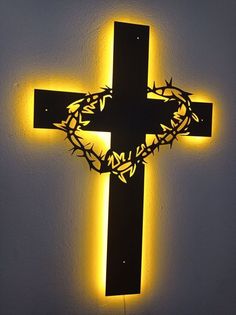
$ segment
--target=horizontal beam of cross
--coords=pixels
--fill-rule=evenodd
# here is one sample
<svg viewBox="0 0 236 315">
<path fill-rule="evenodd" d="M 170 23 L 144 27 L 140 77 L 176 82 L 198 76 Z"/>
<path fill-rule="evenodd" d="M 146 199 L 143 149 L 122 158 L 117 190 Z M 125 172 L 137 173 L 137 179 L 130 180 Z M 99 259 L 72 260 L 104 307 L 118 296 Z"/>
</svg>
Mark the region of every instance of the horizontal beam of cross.
<svg viewBox="0 0 236 315">
<path fill-rule="evenodd" d="M 35 101 L 34 106 L 34 128 L 40 128 L 57 129 L 53 124 L 58 123 L 67 118 L 68 114 L 67 106 L 73 102 L 84 97 L 86 93 L 64 92 L 57 91 L 36 89 L 34 97 Z M 207 137 L 211 136 L 212 130 L 212 123 L 208 123 L 212 121 L 212 103 L 192 102 L 191 106 L 193 111 L 199 118 L 199 122 L 191 121 L 190 126 L 188 126 L 189 136 L 196 136 Z M 163 102 L 157 102 L 157 100 L 147 99 L 147 114 L 153 118 L 149 123 L 150 130 L 156 128 L 156 132 L 161 131 L 159 123 L 168 124 L 169 118 L 174 108 L 176 110 L 176 105 L 172 107 L 163 105 Z M 96 131 L 104 131 L 104 124 L 106 119 L 109 119 L 104 114 L 99 116 L 89 125 L 88 129 Z M 145 134 L 152 134 L 148 129 Z M 107 126 L 110 124 L 107 120 Z"/>
</svg>

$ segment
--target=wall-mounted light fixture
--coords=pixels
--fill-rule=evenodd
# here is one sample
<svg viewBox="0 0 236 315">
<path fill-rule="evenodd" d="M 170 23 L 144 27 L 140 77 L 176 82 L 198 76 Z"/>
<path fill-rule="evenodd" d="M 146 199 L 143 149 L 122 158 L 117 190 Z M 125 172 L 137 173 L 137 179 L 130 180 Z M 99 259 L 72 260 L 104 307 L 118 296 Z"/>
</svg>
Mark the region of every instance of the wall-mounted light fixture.
<svg viewBox="0 0 236 315">
<path fill-rule="evenodd" d="M 109 216 L 108 221 L 107 267 L 106 280 L 106 295 L 119 295 L 140 293 L 141 273 L 144 175 L 144 165 L 148 156 L 163 145 L 171 145 L 180 135 L 203 136 L 211 136 L 212 114 L 212 103 L 192 102 L 190 98 L 191 94 L 175 86 L 171 80 L 159 88 L 154 83 L 152 87 L 147 87 L 148 68 L 149 26 L 115 22 L 114 29 L 113 86 L 104 88 L 100 92 L 91 94 L 52 91 L 44 90 L 35 90 L 34 120 L 34 128 L 58 128 L 64 131 L 68 140 L 72 145 L 72 152 L 78 156 L 86 159 L 90 168 L 99 172 L 110 172 Z M 111 148 L 106 152 L 97 152 L 94 148 L 94 144 L 90 142 L 81 134 L 82 130 L 111 132 Z M 145 139 L 145 134 L 153 134 L 153 139 L 147 143 Z M 159 99 L 148 99 L 146 95 L 159 95 Z"/>
</svg>

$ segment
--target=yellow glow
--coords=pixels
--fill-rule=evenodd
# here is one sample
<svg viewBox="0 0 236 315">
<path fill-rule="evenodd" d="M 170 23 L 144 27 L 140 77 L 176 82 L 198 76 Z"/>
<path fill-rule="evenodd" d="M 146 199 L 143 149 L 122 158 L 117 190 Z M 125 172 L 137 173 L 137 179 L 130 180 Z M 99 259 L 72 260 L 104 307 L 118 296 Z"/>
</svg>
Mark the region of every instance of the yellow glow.
<svg viewBox="0 0 236 315">
<path fill-rule="evenodd" d="M 126 301 L 132 304 L 139 305 L 152 296 L 153 288 L 161 287 L 163 266 L 164 264 L 162 260 L 163 247 L 159 248 L 159 252 L 156 250 L 159 244 L 160 234 L 160 229 L 157 211 L 160 205 L 159 198 L 162 194 L 156 173 L 154 169 L 154 159 L 151 163 L 147 163 L 145 167 L 145 184 L 144 207 L 144 220 L 142 266 L 141 295 L 126 295 Z M 99 60 L 102 60 L 99 64 L 99 82 L 103 85 L 112 86 L 113 40 L 113 33 L 114 21 L 126 22 L 150 25 L 149 63 L 149 71 L 148 84 L 151 86 L 155 80 L 160 78 L 161 69 L 160 48 L 161 48 L 160 37 L 157 33 L 154 26 L 149 21 L 142 19 L 133 17 L 129 14 L 128 16 L 116 16 L 105 24 L 98 41 L 99 45 Z M 109 300 L 114 305 L 119 305 L 116 303 L 122 303 L 122 297 L 118 296 L 110 297 L 105 297 L 106 254 L 107 238 L 108 201 L 109 183 L 107 175 L 102 175 L 99 180 L 100 184 L 95 189 L 98 193 L 102 205 L 102 212 L 94 210 L 94 214 L 98 223 L 96 233 L 91 239 L 94 244 L 94 256 L 89 258 L 99 263 L 94 264 L 94 275 L 97 280 L 96 284 L 91 285 L 91 291 L 96 287 L 96 294 L 102 302 Z M 213 118 L 213 135 L 215 135 L 216 125 L 215 102 L 213 98 L 197 93 L 197 100 L 193 96 L 192 100 L 210 102 L 214 103 Z M 180 137 L 183 144 L 187 145 L 196 142 L 200 145 L 209 144 L 209 138 L 191 137 Z M 96 210 L 98 205 L 98 201 L 95 197 L 93 201 Z M 152 157 L 147 158 L 150 161 Z M 105 183 L 102 183 L 105 177 Z M 162 186 L 164 186 L 162 179 Z"/>
<path fill-rule="evenodd" d="M 112 21 L 108 21 L 104 26 L 99 34 L 97 44 L 98 42 L 98 58 L 99 62 L 98 65 L 98 69 L 95 70 L 98 74 L 98 81 L 101 87 L 107 86 L 112 87 L 112 80 L 113 56 L 113 52 L 114 24 L 114 20 Z"/>
<path fill-rule="evenodd" d="M 41 143 L 54 144 L 58 141 L 61 141 L 61 132 L 58 132 L 58 130 L 51 129 L 47 129 L 33 128 L 34 108 L 34 90 L 37 89 L 53 90 L 58 91 L 76 92 L 80 91 L 81 93 L 84 89 L 83 86 L 77 81 L 64 77 L 56 77 L 47 76 L 39 78 L 34 78 L 30 77 L 28 80 L 24 80 L 21 84 L 17 90 L 16 95 L 16 106 L 15 125 L 20 129 L 24 136 L 24 142 L 26 140 L 32 144 Z"/>
<path fill-rule="evenodd" d="M 216 141 L 216 137 L 217 139 L 219 134 L 218 135 L 219 128 L 218 121 L 220 116 L 219 112 L 219 108 L 216 101 L 214 97 L 210 96 L 206 93 L 196 91 L 196 94 L 192 95 L 191 98 L 192 101 L 201 102 L 213 103 L 212 122 L 212 133 L 211 137 L 204 137 L 184 136 L 178 137 L 179 141 L 183 146 L 185 150 L 188 149 L 192 151 L 193 150 L 201 150 L 205 149 L 209 150 L 209 145 Z"/>
<path fill-rule="evenodd" d="M 106 264 L 107 238 L 108 216 L 108 205 L 109 183 L 109 175 L 104 175 L 106 176 L 101 176 L 101 179 L 98 179 L 100 184 L 95 186 L 96 192 L 93 197 L 91 201 L 92 203 L 89 208 L 92 207 L 92 214 L 90 211 L 91 222 L 94 222 L 93 229 L 94 230 L 90 230 L 90 244 L 87 243 L 87 246 L 90 245 L 91 257 L 90 256 L 91 267 L 90 272 L 94 273 L 93 274 L 93 278 L 91 282 L 91 288 L 90 286 L 91 293 L 101 297 L 105 295 Z"/>
<path fill-rule="evenodd" d="M 161 287 L 163 283 L 164 265 L 163 258 L 164 260 L 164 247 L 160 244 L 165 242 L 161 236 L 161 224 L 160 220 L 161 196 L 164 195 L 162 191 L 162 187 L 165 187 L 164 179 L 164 175 L 160 183 L 160 170 L 156 171 L 157 155 L 148 157 L 145 167 L 144 194 L 144 206 L 143 229 L 143 238 L 142 261 L 141 291 L 141 294 L 127 295 L 125 297 L 127 303 L 134 313 L 144 304 L 148 304 L 152 299 L 152 298 Z M 145 140 L 149 141 L 152 135 L 147 135 Z"/>
<path fill-rule="evenodd" d="M 92 172 L 86 177 L 87 182 L 82 184 L 84 191 L 83 201 L 80 205 L 84 217 L 82 222 L 78 221 L 79 227 L 83 229 L 83 239 L 77 245 L 78 235 L 74 234 L 74 267 L 72 273 L 72 281 L 74 281 L 75 293 L 80 292 L 84 298 L 90 300 L 95 298 L 105 305 L 111 306 L 114 314 L 123 306 L 123 296 L 105 297 L 106 258 L 109 186 L 109 175 Z M 160 205 L 161 186 L 157 175 L 155 161 L 157 154 L 153 158 L 149 157 L 145 169 L 144 221 L 143 240 L 141 295 L 127 295 L 126 300 L 137 307 L 152 296 L 153 290 L 161 286 L 163 264 L 162 259 L 163 248 L 159 249 L 160 229 L 160 224 L 157 211 Z M 65 77 L 55 77 L 50 69 L 50 75 L 38 78 L 31 78 L 22 84 L 17 93 L 17 112 L 15 124 L 23 131 L 24 139 L 35 145 L 39 143 L 51 144 L 55 143 L 59 144 L 62 140 L 62 134 L 59 130 L 33 129 L 33 105 L 34 89 L 40 89 L 77 92 L 90 91 L 90 85 L 94 87 L 96 82 L 88 82 L 84 84 L 76 80 Z M 156 79 L 164 83 L 160 51 L 162 46 L 160 37 L 151 21 L 129 13 L 119 15 L 112 13 L 113 19 L 104 24 L 99 34 L 97 42 L 98 54 L 98 69 L 93 69 L 98 79 L 98 87 L 107 85 L 112 87 L 113 39 L 113 33 L 114 21 L 126 22 L 149 25 L 150 29 L 149 60 L 149 70 L 148 85 L 152 85 Z M 182 144 L 186 147 L 192 149 L 208 146 L 212 138 L 194 137 L 179 137 Z M 219 111 L 213 98 L 196 92 L 197 99 L 191 98 L 196 101 L 213 102 L 213 138 L 217 134 Z M 110 147 L 110 133 L 90 133 L 94 142 L 105 151 Z M 83 266 L 77 265 L 78 260 L 84 260 Z M 73 200 L 76 208 L 78 207 L 76 195 Z M 89 172 L 85 165 L 85 173 Z M 69 190 L 75 189 L 72 185 Z M 165 186 L 162 179 L 162 186 Z M 85 196 L 89 194 L 89 199 Z"/>
<path fill-rule="evenodd" d="M 90 250 L 88 254 L 88 263 L 92 260 L 93 266 L 88 267 L 90 271 L 89 284 L 89 296 L 96 296 L 103 303 L 111 303 L 113 312 L 123 304 L 123 297 L 119 296 L 105 297 L 106 266 L 106 261 L 108 221 L 109 176 L 110 175 L 98 175 L 93 172 L 93 187 L 89 187 L 89 191 L 96 191 L 96 194 L 86 207 L 86 209 L 90 209 L 89 216 L 94 228 L 96 225 L 96 228 L 86 241 L 86 246 L 89 246 Z M 160 262 L 156 253 L 155 246 L 157 247 L 158 221 L 154 219 L 157 215 L 156 210 L 158 207 L 158 198 L 152 197 L 157 195 L 155 192 L 159 190 L 156 185 L 157 180 L 155 174 L 152 170 L 153 165 L 146 164 L 145 173 L 144 217 L 143 245 L 142 264 L 141 295 L 126 295 L 126 302 L 134 301 L 139 303 L 150 296 L 157 279 L 160 268 Z M 160 59 L 157 55 L 157 47 L 158 39 L 154 27 L 149 21 L 135 17 L 129 14 L 116 16 L 111 20 L 106 23 L 100 33 L 98 41 L 98 59 L 100 61 L 96 70 L 100 86 L 112 86 L 113 48 L 114 21 L 150 25 L 149 62 L 149 84 L 152 85 L 157 76 L 160 75 Z M 110 147 L 107 142 L 103 149 L 103 151 Z"/>
<path fill-rule="evenodd" d="M 74 268 L 75 273 L 73 277 L 75 281 L 76 293 L 82 285 L 79 280 L 82 276 L 80 275 L 83 271 L 83 291 L 86 286 L 86 297 L 89 299 L 96 297 L 102 303 L 113 310 L 122 308 L 123 300 L 123 296 L 117 296 L 105 297 L 106 268 L 107 237 L 108 225 L 108 211 L 109 189 L 109 174 L 104 174 L 100 175 L 95 172 L 91 172 L 89 176 L 91 181 L 85 186 L 85 192 L 90 192 L 89 198 L 83 206 L 86 211 L 86 220 L 83 246 L 84 250 L 82 254 L 78 246 L 76 250 L 75 257 L 81 255 L 86 262 L 86 270 L 82 270 L 79 265 Z M 135 303 L 136 306 L 148 300 L 152 295 L 154 285 L 157 288 L 161 280 L 161 260 L 159 256 L 163 256 L 161 250 L 157 253 L 156 248 L 160 239 L 159 235 L 160 231 L 158 219 L 158 212 L 156 211 L 159 207 L 159 195 L 161 195 L 160 188 L 154 168 L 153 163 L 155 163 L 156 156 L 150 157 L 145 168 L 144 220 L 143 223 L 143 243 L 142 266 L 141 291 L 142 295 L 127 295 L 125 298 L 127 303 Z M 110 133 L 98 133 L 90 132 L 90 136 L 94 135 L 96 141 L 101 149 L 105 152 L 110 146 Z M 75 235 L 75 245 L 77 242 L 78 235 Z"/>
<path fill-rule="evenodd" d="M 154 158 L 152 155 L 145 166 L 144 198 L 144 209 L 143 232 L 143 242 L 142 265 L 142 293 L 146 295 L 146 294 L 150 294 L 154 286 L 157 286 L 161 279 L 157 280 L 159 272 L 160 266 L 160 261 L 158 258 L 162 253 L 157 254 L 155 247 L 158 244 L 160 231 L 158 217 L 158 212 L 157 212 L 160 207 L 160 202 L 161 186 L 158 179 L 156 174 L 159 173 L 154 171 L 156 159 L 157 158 L 156 154 Z M 151 137 L 152 139 L 152 136 L 147 135 L 146 138 Z"/>
<path fill-rule="evenodd" d="M 77 293 L 79 293 L 82 286 L 82 291 L 85 292 L 84 298 L 90 300 L 95 299 L 104 304 L 104 308 L 111 307 L 113 311 L 117 310 L 118 313 L 122 305 L 122 296 L 105 297 L 106 270 L 107 239 L 108 223 L 108 212 L 109 190 L 109 174 L 103 174 L 101 175 L 94 171 L 89 173 L 88 180 L 84 188 L 85 193 L 89 195 L 82 207 L 86 213 L 83 226 L 84 228 L 83 239 L 80 247 L 79 245 L 75 246 L 74 258 L 75 262 L 74 273 L 72 276 L 74 282 L 75 292 L 75 299 Z M 107 151 L 110 146 L 110 133 L 101 133 L 89 132 L 93 139 L 103 151 Z M 81 255 L 86 262 L 83 268 L 76 264 Z M 78 235 L 75 234 L 75 238 L 74 243 L 77 244 Z M 81 278 L 83 283 L 81 286 Z"/>
<path fill-rule="evenodd" d="M 98 57 L 99 61 L 98 68 L 96 72 L 98 71 L 98 78 L 101 86 L 109 85 L 107 86 L 112 87 L 112 79 L 113 57 L 113 50 L 114 28 L 114 21 L 138 24 L 149 25 L 150 27 L 149 51 L 148 78 L 148 85 L 152 85 L 154 81 L 160 78 L 161 61 L 160 58 L 160 50 L 161 46 L 160 41 L 160 37 L 157 33 L 155 29 L 154 25 L 151 21 L 144 18 L 137 17 L 135 14 L 126 13 L 128 14 L 113 14 L 113 19 L 109 19 L 104 25 L 99 35 L 98 44 Z"/>
<path fill-rule="evenodd" d="M 147 297 L 151 290 L 153 289 L 158 271 L 157 256 L 156 258 L 154 247 L 156 243 L 158 227 L 157 221 L 152 219 L 156 216 L 155 211 L 157 207 L 157 199 L 152 197 L 156 195 L 154 192 L 156 179 L 149 165 L 146 165 L 145 174 L 144 219 L 142 271 L 141 286 L 142 295 L 126 295 L 126 301 L 136 301 L 145 296 Z M 100 61 L 98 70 L 99 80 L 101 86 L 107 85 L 112 86 L 113 49 L 114 21 L 150 25 L 149 61 L 149 84 L 151 85 L 159 73 L 160 65 L 157 61 L 161 60 L 157 55 L 157 43 L 158 39 L 153 25 L 147 20 L 135 17 L 129 13 L 127 14 L 117 15 L 115 14 L 114 18 L 106 23 L 100 33 L 98 43 L 98 57 Z M 106 301 L 108 300 L 113 303 L 123 303 L 122 297 L 118 296 L 110 297 L 105 297 L 106 254 L 107 240 L 108 198 L 109 185 L 107 180 L 107 186 L 105 190 L 104 198 L 102 203 L 107 205 L 105 212 L 103 207 L 103 213 L 97 212 L 97 221 L 100 224 L 97 226 L 97 243 L 100 238 L 100 244 L 94 247 L 100 248 L 100 251 L 96 249 L 94 253 L 96 255 L 96 261 L 100 261 L 96 269 L 96 275 L 98 275 L 97 292 L 95 293 L 99 294 L 99 299 Z M 94 200 L 95 208 L 99 201 Z M 102 190 L 102 184 L 98 190 Z M 96 237 L 92 237 L 94 241 Z M 99 257 L 99 252 L 102 253 Z"/>
<path fill-rule="evenodd" d="M 87 263 L 87 272 L 83 269 L 84 273 L 88 276 L 83 284 L 87 287 L 87 292 L 89 297 L 96 296 L 101 300 L 112 302 L 112 307 L 123 305 L 123 297 L 119 296 L 109 297 L 105 297 L 106 260 L 107 240 L 107 231 L 109 188 L 109 174 L 100 175 L 94 172 L 91 172 L 92 181 L 89 186 L 85 187 L 86 192 L 91 191 L 96 192 L 96 194 L 91 194 L 87 204 L 84 207 L 88 213 L 87 217 L 93 228 L 93 234 L 90 228 L 84 238 L 83 249 Z M 41 129 L 33 128 L 33 117 L 34 89 L 40 89 L 73 92 L 81 92 L 89 90 L 89 83 L 85 85 L 78 81 L 65 76 L 61 77 L 56 77 L 50 69 L 50 74 L 39 77 L 31 77 L 23 82 L 17 92 L 17 103 L 18 113 L 15 121 L 24 134 L 24 141 L 27 140 L 31 145 L 44 144 L 59 144 L 62 140 L 62 133 L 55 129 Z M 133 19 L 130 15 L 125 17 L 117 17 L 107 23 L 99 36 L 99 58 L 101 61 L 98 68 L 95 72 L 99 74 L 99 86 L 107 85 L 112 87 L 113 36 L 114 20 L 133 23 L 150 25 L 149 21 L 137 18 Z M 154 225 L 154 220 L 149 220 L 152 216 L 151 212 L 155 209 L 155 203 L 152 203 L 153 207 L 146 206 L 144 221 L 144 230 L 143 253 L 142 272 L 142 295 L 147 293 L 151 283 L 155 284 L 153 275 L 150 271 L 151 265 L 155 271 L 157 269 L 153 265 L 153 254 L 146 255 L 155 240 L 155 228 L 150 228 L 150 221 Z M 89 132 L 88 135 L 95 143 L 105 151 L 110 147 L 110 134 Z M 149 78 L 151 73 L 154 81 L 154 74 L 157 67 L 151 68 L 150 61 L 154 60 L 153 48 L 156 44 L 157 39 L 154 35 L 154 29 L 151 25 L 150 32 L 150 43 Z M 74 269 L 75 273 L 75 288 L 82 285 L 76 281 L 81 277 L 81 268 L 78 266 Z M 147 184 L 147 196 L 144 200 L 150 200 L 151 185 Z M 137 296 L 140 300 L 140 295 L 128 295 L 125 299 L 133 299 Z M 151 172 L 146 171 L 149 184 L 151 181 Z M 148 242 L 148 250 L 146 247 L 146 242 Z M 79 252 L 75 253 L 75 259 Z"/>
<path fill-rule="evenodd" d="M 105 297 L 107 239 L 108 223 L 109 176 L 108 174 L 99 175 L 97 172 L 91 172 L 89 175 L 89 181 L 84 189 L 86 193 L 90 192 L 88 200 L 81 206 L 84 209 L 86 218 L 83 230 L 83 236 L 82 253 L 79 245 L 76 246 L 75 261 L 81 256 L 86 263 L 86 268 L 82 268 L 78 264 L 73 268 L 75 273 L 72 277 L 75 282 L 75 295 L 81 288 L 81 278 L 83 282 L 82 287 L 86 292 L 85 296 L 88 300 L 92 298 L 97 299 L 108 308 L 112 308 L 113 311 L 122 309 L 123 305 L 123 296 L 117 296 Z M 135 303 L 136 307 L 142 303 L 146 303 L 151 297 L 153 293 L 153 287 L 158 288 L 161 284 L 161 276 L 163 249 L 159 249 L 160 231 L 160 222 L 158 219 L 159 215 L 157 211 L 160 205 L 159 203 L 161 191 L 154 165 L 156 157 L 150 157 L 145 169 L 145 183 L 144 206 L 143 235 L 142 272 L 141 289 L 142 294 L 130 295 L 126 295 L 125 299 L 127 303 Z M 104 144 L 103 151 L 110 147 L 110 139 L 109 134 L 99 133 L 96 140 L 97 142 L 100 136 L 100 147 Z M 77 244 L 77 240 L 79 236 L 75 234 L 75 238 L 74 243 Z"/>
<path fill-rule="evenodd" d="M 92 214 L 94 222 L 94 228 L 93 232 L 91 236 L 91 248 L 93 248 L 94 256 L 90 258 L 93 263 L 93 269 L 95 273 L 94 282 L 94 286 L 90 289 L 97 291 L 93 293 L 95 293 L 98 295 L 104 295 L 105 290 L 106 268 L 107 237 L 108 225 L 108 212 L 109 190 L 109 174 L 105 174 L 96 176 L 97 182 L 97 186 L 93 191 L 95 192 L 89 200 L 90 205 L 93 210 Z M 95 138 L 94 139 L 99 145 L 103 152 L 108 150 L 110 146 L 110 133 L 94 133 Z M 98 142 L 100 136 L 100 144 Z"/>
</svg>

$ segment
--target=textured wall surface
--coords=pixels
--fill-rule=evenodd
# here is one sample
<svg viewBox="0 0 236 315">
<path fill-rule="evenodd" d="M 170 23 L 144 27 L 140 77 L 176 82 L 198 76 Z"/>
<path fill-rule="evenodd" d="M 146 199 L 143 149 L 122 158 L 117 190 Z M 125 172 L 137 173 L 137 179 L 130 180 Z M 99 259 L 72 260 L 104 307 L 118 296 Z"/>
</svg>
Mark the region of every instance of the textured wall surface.
<svg viewBox="0 0 236 315">
<path fill-rule="evenodd" d="M 236 156 L 235 133 L 236 117 L 235 72 L 235 20 L 236 2 L 232 0 L 187 0 L 139 0 L 133 1 L 103 0 L 55 1 L 0 0 L 0 9 L 0 166 L 0 315 L 103 315 L 107 314 L 164 315 L 232 315 L 236 313 L 236 271 L 235 267 L 236 255 L 235 243 L 236 199 L 235 195 L 236 179 Z M 89 172 L 85 162 L 70 156 L 62 134 L 57 131 L 41 132 L 32 128 L 33 88 L 59 89 L 79 91 L 95 91 L 107 83 L 105 79 L 102 56 L 107 51 L 106 28 L 114 20 L 118 20 L 149 24 L 153 29 L 156 41 L 156 51 L 151 61 L 152 77 L 160 84 L 171 76 L 177 85 L 200 96 L 200 99 L 214 102 L 214 119 L 213 138 L 202 141 L 180 139 L 171 150 L 165 148 L 149 160 L 147 171 L 152 172 L 151 193 L 146 201 L 146 213 L 153 208 L 145 229 L 148 241 L 145 251 L 144 275 L 146 283 L 140 296 L 105 298 L 102 291 L 98 288 L 97 248 L 99 212 L 96 202 L 99 189 L 104 193 L 103 185 L 109 177 Z"/>
</svg>

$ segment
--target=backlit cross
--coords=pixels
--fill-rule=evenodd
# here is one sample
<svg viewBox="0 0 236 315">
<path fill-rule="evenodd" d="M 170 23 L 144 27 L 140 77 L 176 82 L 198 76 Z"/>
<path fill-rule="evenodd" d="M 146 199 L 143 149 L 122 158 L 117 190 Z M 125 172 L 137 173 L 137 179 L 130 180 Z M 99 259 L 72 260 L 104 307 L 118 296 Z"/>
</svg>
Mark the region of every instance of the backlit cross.
<svg viewBox="0 0 236 315">
<path fill-rule="evenodd" d="M 117 152 L 129 151 L 145 141 L 146 134 L 156 134 L 161 131 L 160 123 L 168 124 L 173 112 L 178 106 L 177 102 L 171 102 L 165 103 L 161 100 L 147 99 L 149 26 L 115 22 L 114 33 L 113 78 L 112 98 L 101 113 L 87 126 L 87 130 L 111 132 L 111 148 Z M 144 174 L 144 165 L 140 164 L 132 178 L 131 176 L 126 185 L 111 173 L 110 178 L 109 209 L 107 255 L 106 295 L 134 294 L 140 293 L 141 275 L 142 241 L 143 210 Z M 64 121 L 68 114 L 66 107 L 71 103 L 85 96 L 84 93 L 61 92 L 44 90 L 35 90 L 34 128 L 55 128 L 53 123 Z M 192 121 L 188 128 L 191 136 L 211 136 L 212 103 L 192 102 L 192 111 L 198 116 L 199 122 Z"/>
</svg>

